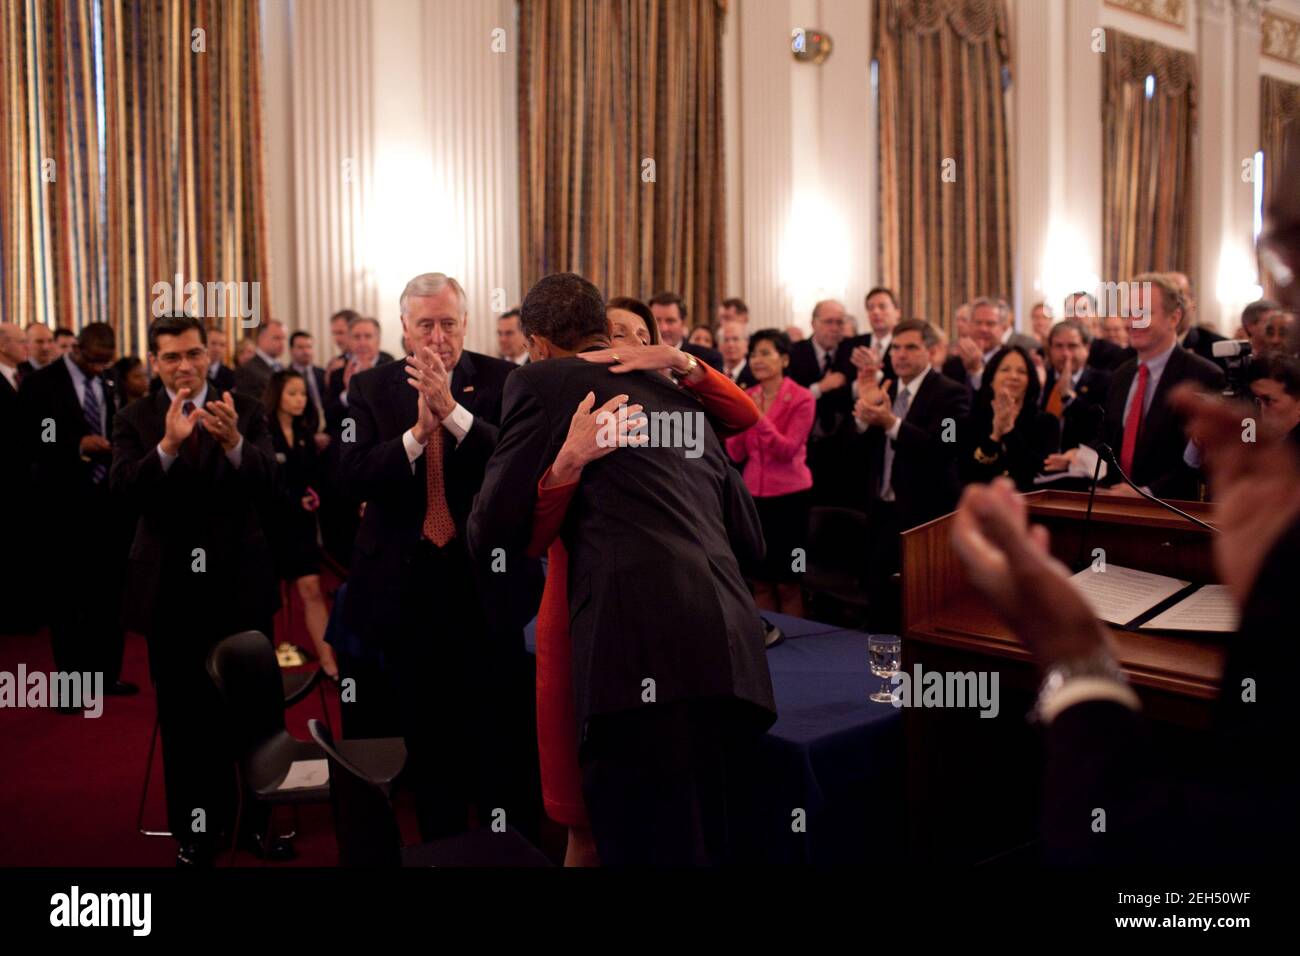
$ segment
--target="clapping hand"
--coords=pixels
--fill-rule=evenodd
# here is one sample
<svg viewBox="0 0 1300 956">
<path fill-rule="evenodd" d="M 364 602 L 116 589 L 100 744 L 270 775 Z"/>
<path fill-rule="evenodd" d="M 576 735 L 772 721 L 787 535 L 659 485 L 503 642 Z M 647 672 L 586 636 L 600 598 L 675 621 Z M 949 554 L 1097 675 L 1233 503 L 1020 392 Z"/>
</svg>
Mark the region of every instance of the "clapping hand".
<svg viewBox="0 0 1300 956">
<path fill-rule="evenodd" d="M 1004 388 L 998 390 L 994 395 L 992 407 L 993 415 L 993 426 L 992 437 L 994 441 L 999 441 L 1007 434 L 1013 430 L 1021 407 L 1022 402 L 1013 396 L 1008 389 Z"/>
<path fill-rule="evenodd" d="M 238 444 L 241 438 L 238 428 L 238 415 L 231 395 L 228 391 L 223 393 L 221 399 L 209 401 L 200 412 L 200 420 L 205 430 L 228 452 L 232 451 Z"/>
<path fill-rule="evenodd" d="M 1033 653 L 1044 670 L 1061 661 L 1085 658 L 1110 649 L 1108 633 L 1069 578 L 1069 570 L 1050 554 L 1047 529 L 1029 525 L 1026 505 L 1009 479 L 997 478 L 990 485 L 972 484 L 965 489 L 953 521 L 952 544 L 972 585 L 987 599 Z"/>
<path fill-rule="evenodd" d="M 893 427 L 895 420 L 888 391 L 892 383 L 887 379 L 879 384 L 871 383 L 861 390 L 859 398 L 855 406 L 855 417 L 865 426 L 877 426 L 887 431 Z"/>
<path fill-rule="evenodd" d="M 966 371 L 971 375 L 977 375 L 983 371 L 983 352 L 973 338 L 965 336 L 959 339 L 957 343 L 957 352 Z"/>
<path fill-rule="evenodd" d="M 425 346 L 406 358 L 406 369 L 409 384 L 420 393 L 420 416 L 416 428 L 416 439 L 423 443 L 436 425 L 451 414 L 456 404 L 451 394 L 450 375 L 437 352 L 432 348 Z"/>
<path fill-rule="evenodd" d="M 204 415 L 203 409 L 196 407 L 187 415 L 183 412 L 183 406 L 191 398 L 191 389 L 181 388 L 170 404 L 165 417 L 165 433 L 161 442 L 162 450 L 167 454 L 173 456 L 177 455 L 181 446 L 190 436 Z"/>
</svg>

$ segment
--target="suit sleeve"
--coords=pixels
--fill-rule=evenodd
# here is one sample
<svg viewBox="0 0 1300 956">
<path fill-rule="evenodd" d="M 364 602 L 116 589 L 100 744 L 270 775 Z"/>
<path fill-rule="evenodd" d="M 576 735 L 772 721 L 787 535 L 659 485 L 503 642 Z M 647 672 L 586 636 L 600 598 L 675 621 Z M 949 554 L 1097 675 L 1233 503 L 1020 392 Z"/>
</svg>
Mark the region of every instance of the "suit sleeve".
<svg viewBox="0 0 1300 956">
<path fill-rule="evenodd" d="M 503 402 L 504 411 L 495 450 L 487 464 L 481 489 L 475 500 L 467 526 L 468 548 L 475 561 L 487 561 L 495 548 L 504 548 L 508 556 L 526 554 L 532 529 L 538 483 L 554 459 L 548 414 L 540 396 L 526 376 L 516 373 L 507 377 Z"/>
<path fill-rule="evenodd" d="M 352 381 L 349 391 L 348 412 L 354 423 L 354 442 L 342 442 L 340 461 L 340 479 L 347 494 L 358 500 L 368 500 L 405 487 L 415 479 L 400 435 L 388 440 L 381 440 L 373 406 L 374 397 L 371 393 L 371 384 L 363 378 Z"/>
<path fill-rule="evenodd" d="M 162 484 L 166 476 L 155 445 L 151 444 L 146 447 L 137 422 L 138 415 L 119 413 L 114 417 L 112 466 L 110 472 L 110 486 L 112 491 L 134 505 L 142 503 L 148 495 Z"/>
<path fill-rule="evenodd" d="M 724 520 L 730 546 L 741 565 L 756 564 L 764 559 L 766 547 L 761 525 L 752 496 L 739 472 L 733 468 L 728 468 L 724 478 Z"/>
<path fill-rule="evenodd" d="M 957 453 L 957 442 L 945 442 L 942 437 L 949 418 L 955 423 L 967 417 L 970 411 L 971 401 L 969 390 L 964 388 L 951 390 L 945 406 L 929 426 L 922 426 L 911 420 L 910 416 L 902 421 L 895 443 L 896 447 L 910 449 L 913 454 L 931 454 L 938 459 L 950 458 Z"/>
<path fill-rule="evenodd" d="M 219 457 L 217 482 L 232 482 L 252 501 L 266 501 L 280 494 L 281 490 L 278 486 L 281 477 L 265 416 L 259 404 L 253 404 L 250 409 L 248 416 L 242 427 L 243 445 L 241 450 L 239 467 L 235 468 L 224 454 Z"/>
</svg>

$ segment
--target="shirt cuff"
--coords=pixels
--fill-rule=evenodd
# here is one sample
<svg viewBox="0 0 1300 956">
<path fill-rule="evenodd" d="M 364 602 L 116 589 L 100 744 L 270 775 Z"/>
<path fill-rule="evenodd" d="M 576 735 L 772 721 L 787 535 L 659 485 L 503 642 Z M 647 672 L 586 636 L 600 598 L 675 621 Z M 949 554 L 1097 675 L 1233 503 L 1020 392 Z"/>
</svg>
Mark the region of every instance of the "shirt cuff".
<svg viewBox="0 0 1300 956">
<path fill-rule="evenodd" d="M 226 457 L 237 470 L 242 462 L 242 452 L 244 441 L 243 437 L 241 436 L 235 447 L 230 450 L 226 453 Z"/>
<path fill-rule="evenodd" d="M 899 432 L 901 428 L 902 420 L 900 417 L 895 416 L 895 421 L 893 426 L 889 429 L 886 432 L 887 437 L 892 440 L 897 439 Z"/>
<path fill-rule="evenodd" d="M 869 426 L 865 424 L 858 418 L 854 417 L 854 423 L 856 430 L 859 434 L 865 433 Z"/>
<path fill-rule="evenodd" d="M 820 398 L 822 393 L 820 383 L 815 383 L 808 387 L 815 400 Z"/>
<path fill-rule="evenodd" d="M 161 463 L 162 470 L 166 473 L 175 461 L 177 456 L 166 453 L 163 449 L 161 443 L 159 443 L 156 450 Z"/>
<path fill-rule="evenodd" d="M 455 438 L 458 445 L 465 437 L 473 426 L 474 418 L 470 412 L 461 405 L 457 403 L 450 414 L 442 420 L 441 424 Z"/>
<path fill-rule="evenodd" d="M 348 398 L 347 391 L 345 390 L 340 392 L 339 398 L 340 402 L 344 407 L 348 406 Z"/>
<path fill-rule="evenodd" d="M 1114 701 L 1135 711 L 1140 710 L 1140 702 L 1135 692 L 1127 684 L 1101 677 L 1078 677 L 1067 680 L 1058 688 L 1048 693 L 1038 702 L 1038 713 L 1043 723 L 1049 723 L 1066 709 L 1076 704 L 1091 701 Z"/>
<path fill-rule="evenodd" d="M 403 433 L 402 440 L 405 451 L 413 472 L 415 463 L 425 450 L 425 445 L 418 442 L 415 438 L 413 433 L 413 429 L 409 429 Z"/>
</svg>

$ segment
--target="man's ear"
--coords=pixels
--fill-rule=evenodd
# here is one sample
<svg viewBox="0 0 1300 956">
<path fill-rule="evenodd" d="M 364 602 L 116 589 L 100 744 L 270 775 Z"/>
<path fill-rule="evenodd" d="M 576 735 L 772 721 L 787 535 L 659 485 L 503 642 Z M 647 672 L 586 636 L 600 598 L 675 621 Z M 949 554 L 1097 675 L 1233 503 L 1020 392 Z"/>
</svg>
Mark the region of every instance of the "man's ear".
<svg viewBox="0 0 1300 956">
<path fill-rule="evenodd" d="M 531 335 L 527 337 L 529 354 L 532 361 L 542 361 L 550 358 L 554 353 L 554 348 L 552 344 L 546 337 L 539 335 Z"/>
</svg>

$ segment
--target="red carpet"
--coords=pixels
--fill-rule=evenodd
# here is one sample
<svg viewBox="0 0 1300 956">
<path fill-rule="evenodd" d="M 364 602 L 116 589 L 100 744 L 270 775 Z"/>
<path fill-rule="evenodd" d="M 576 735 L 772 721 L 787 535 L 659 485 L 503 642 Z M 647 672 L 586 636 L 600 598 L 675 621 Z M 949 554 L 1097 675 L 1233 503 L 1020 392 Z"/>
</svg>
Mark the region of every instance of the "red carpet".
<svg viewBox="0 0 1300 956">
<path fill-rule="evenodd" d="M 142 688 L 136 697 L 106 697 L 101 717 L 64 716 L 51 709 L 0 709 L 0 866 L 173 866 L 176 844 L 169 838 L 145 838 L 136 830 L 136 815 L 155 712 L 144 638 L 128 635 L 122 677 Z M 236 854 L 235 866 L 334 866 L 338 860 L 329 807 L 324 804 L 300 807 L 296 824 L 290 809 L 276 810 L 277 830 L 297 829 L 297 860 L 283 864 L 265 863 L 246 851 Z M 53 670 L 47 633 L 0 637 L 0 670 L 15 673 L 20 662 L 29 672 Z M 160 746 L 156 751 L 144 821 L 145 829 L 166 829 Z M 320 696 L 315 691 L 286 714 L 287 727 L 294 736 L 308 740 L 307 719 L 322 716 Z M 310 648 L 296 602 L 290 640 Z M 398 799 L 404 832 L 412 839 L 415 827 L 405 800 Z M 334 732 L 340 728 L 338 699 L 325 688 Z"/>
</svg>

